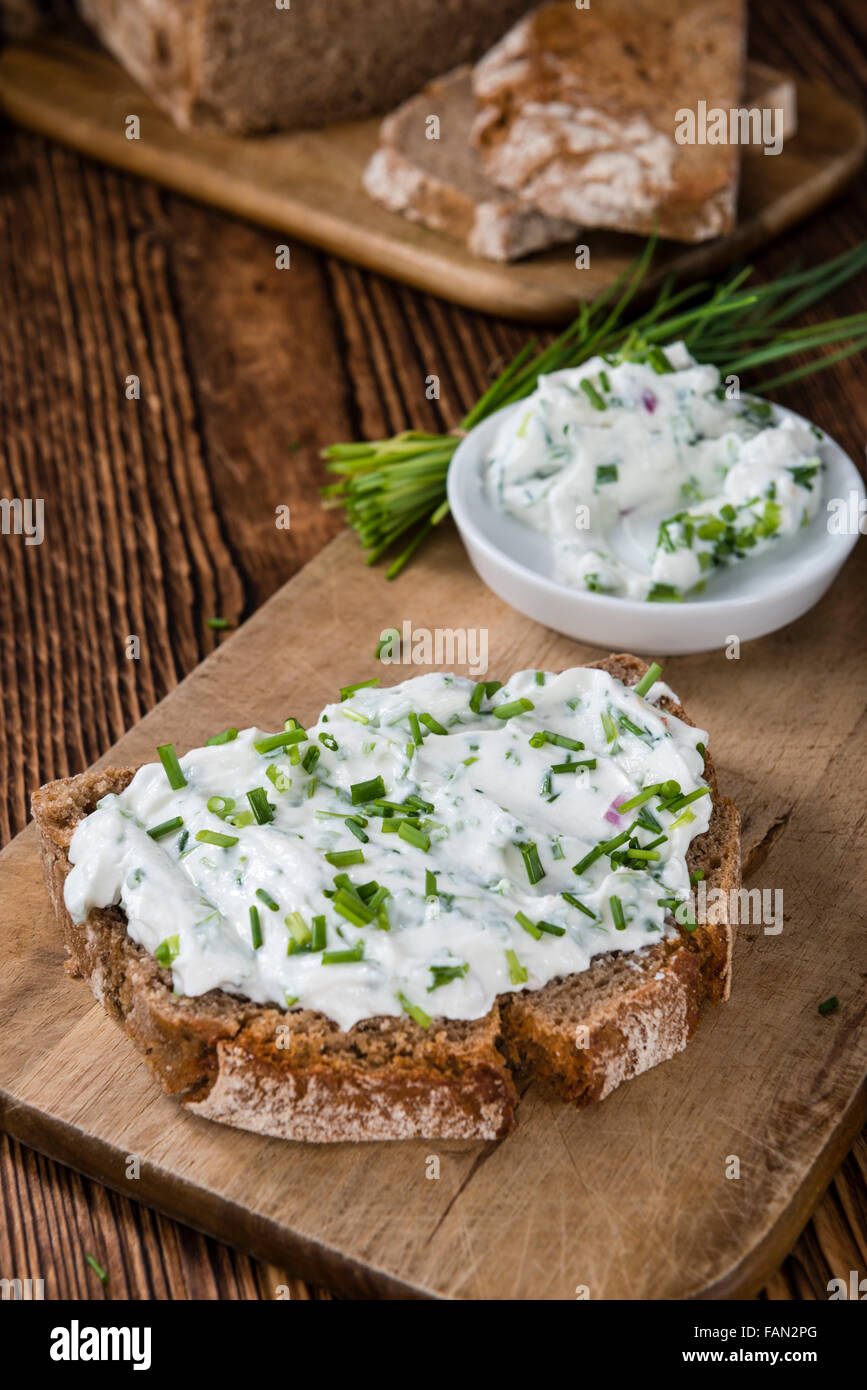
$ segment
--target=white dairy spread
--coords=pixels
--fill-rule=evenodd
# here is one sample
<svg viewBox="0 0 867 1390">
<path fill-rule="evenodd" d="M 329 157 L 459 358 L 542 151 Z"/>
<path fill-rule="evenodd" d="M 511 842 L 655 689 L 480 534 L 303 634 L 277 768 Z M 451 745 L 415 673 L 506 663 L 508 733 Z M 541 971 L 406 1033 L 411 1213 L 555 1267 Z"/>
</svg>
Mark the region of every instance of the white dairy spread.
<svg viewBox="0 0 867 1390">
<path fill-rule="evenodd" d="M 495 506 L 550 537 L 554 577 L 567 584 L 606 595 L 675 602 L 701 587 L 717 567 L 763 554 L 785 537 L 793 536 L 816 515 L 821 499 L 821 432 L 788 416 L 775 424 L 770 405 L 755 398 L 727 399 L 717 367 L 697 364 L 681 342 L 654 352 L 652 362 L 625 361 L 613 364 L 598 356 L 577 367 L 540 377 L 536 391 L 502 423 L 487 464 L 486 483 Z"/>
<path fill-rule="evenodd" d="M 105 797 L 74 831 L 64 901 L 79 924 L 94 907 L 122 906 L 131 937 L 171 968 L 176 992 L 194 997 L 216 987 L 261 1003 L 318 1009 L 346 1029 L 363 1018 L 388 1014 L 471 1019 L 486 1014 L 498 994 L 585 970 L 599 953 L 640 949 L 674 929 L 667 915 L 690 890 L 685 855 L 691 839 L 708 827 L 712 802 L 702 775 L 705 734 L 656 707 L 661 682 L 643 698 L 602 671 L 577 668 L 556 675 L 524 670 L 499 689 L 444 674 L 426 674 L 388 689 L 361 688 L 325 709 L 317 725 L 303 730 L 290 719 L 283 735 L 234 730 L 178 759 L 173 778 L 162 761 L 143 766 L 122 793 Z"/>
</svg>

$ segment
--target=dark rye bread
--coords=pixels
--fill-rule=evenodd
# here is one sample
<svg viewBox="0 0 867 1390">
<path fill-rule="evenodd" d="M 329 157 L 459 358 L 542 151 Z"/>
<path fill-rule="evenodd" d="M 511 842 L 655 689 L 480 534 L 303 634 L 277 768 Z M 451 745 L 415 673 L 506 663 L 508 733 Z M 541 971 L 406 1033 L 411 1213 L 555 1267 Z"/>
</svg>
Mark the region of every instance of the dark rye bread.
<svg viewBox="0 0 867 1390">
<path fill-rule="evenodd" d="M 520 203 L 516 196 L 496 186 L 488 178 L 469 138 L 476 112 L 470 65 L 464 65 L 433 81 L 386 117 L 380 129 L 380 144 L 367 165 L 363 180 L 366 193 L 390 209 L 465 243 L 473 254 L 493 260 L 512 260 L 550 246 L 564 243 L 577 235 L 578 228 L 569 221 L 551 218 Z M 427 119 L 432 114 L 440 120 L 438 139 L 427 138 Z"/>
<path fill-rule="evenodd" d="M 697 110 L 698 102 L 727 111 L 738 106 L 743 89 L 746 31 L 745 0 L 593 0 L 592 7 L 577 9 L 572 0 L 555 0 L 526 15 L 477 65 L 472 78 L 479 111 L 473 134 L 488 177 L 543 213 L 589 226 L 649 235 L 656 225 L 661 236 L 691 242 L 726 234 L 734 225 L 740 164 L 740 150 L 733 144 L 678 144 L 675 139 L 678 110 Z"/>
<path fill-rule="evenodd" d="M 181 128 L 202 127 L 239 133 L 316 126 L 387 110 L 417 89 L 427 79 L 458 62 L 473 60 L 492 44 L 527 7 L 527 0 L 292 0 L 279 6 L 275 0 L 77 0 L 82 16 L 149 95 Z"/>
<path fill-rule="evenodd" d="M 73 829 L 106 793 L 121 791 L 135 774 L 132 768 L 93 771 L 45 785 L 33 795 L 33 813 L 39 830 L 47 884 L 73 976 L 83 976 L 108 1012 L 122 1024 L 165 1091 L 179 1096 L 194 1114 L 269 1135 L 314 1142 L 418 1137 L 495 1139 L 513 1129 L 517 1095 L 510 1068 L 544 1082 L 579 1105 L 606 1096 L 615 1086 L 681 1051 L 696 1028 L 701 1003 L 721 1001 L 728 994 L 733 930 L 729 925 L 707 926 L 634 953 L 614 953 L 595 959 L 588 972 L 549 983 L 538 991 L 504 994 L 485 1018 L 466 1022 L 436 1018 L 428 1032 L 407 1017 L 366 1019 L 345 1033 L 323 1015 L 305 1009 L 286 1013 L 215 990 L 195 999 L 173 994 L 171 974 L 130 938 L 120 909 L 94 910 L 81 927 L 71 920 L 62 898 Z M 703 869 L 709 887 L 736 888 L 740 883 L 739 823 L 735 808 L 719 794 L 709 758 L 704 771 L 712 787 L 713 813 L 708 831 L 691 844 L 688 859 L 691 870 Z M 594 664 L 634 685 L 647 668 L 638 658 L 620 655 Z M 660 706 L 686 719 L 679 706 L 660 700 Z"/>
<path fill-rule="evenodd" d="M 471 65 L 464 65 L 433 81 L 382 120 L 378 147 L 366 167 L 363 180 L 366 193 L 388 208 L 465 244 L 473 254 L 498 261 L 511 261 L 534 252 L 577 241 L 581 230 L 575 222 L 549 216 L 521 202 L 517 195 L 495 185 L 485 172 L 482 160 L 470 137 L 476 115 Z M 782 110 L 782 133 L 787 141 L 795 134 L 797 101 L 795 81 L 765 64 L 748 64 L 743 104 L 750 108 Z M 439 118 L 439 139 L 428 139 L 427 124 L 431 114 Z M 746 146 L 744 154 L 761 147 Z"/>
</svg>

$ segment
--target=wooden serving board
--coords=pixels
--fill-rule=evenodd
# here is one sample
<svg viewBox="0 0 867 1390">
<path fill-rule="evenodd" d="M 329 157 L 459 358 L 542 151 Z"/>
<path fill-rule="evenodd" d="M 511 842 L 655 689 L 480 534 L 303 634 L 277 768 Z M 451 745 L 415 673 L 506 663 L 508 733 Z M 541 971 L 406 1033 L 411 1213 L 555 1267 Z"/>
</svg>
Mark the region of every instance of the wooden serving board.
<svg viewBox="0 0 867 1390">
<path fill-rule="evenodd" d="M 633 262 L 643 243 L 637 237 L 594 231 L 581 236 L 591 248 L 591 267 L 576 271 L 573 247 L 560 248 L 508 266 L 477 258 L 456 242 L 381 208 L 365 195 L 360 177 L 377 141 L 378 119 L 349 123 L 318 130 L 256 138 L 181 132 L 154 106 L 123 69 L 104 52 L 69 39 L 52 36 L 29 45 L 11 46 L 0 55 L 0 104 L 16 121 L 85 153 L 230 212 L 261 223 L 430 292 L 482 311 L 532 321 L 558 321 L 573 317 L 583 301 L 594 298 Z M 658 251 L 653 280 L 674 269 L 688 276 L 701 276 L 747 254 L 823 204 L 854 175 L 867 150 L 867 127 L 862 113 L 827 86 L 797 81 L 799 131 L 778 157 L 744 157 L 738 226 L 730 236 L 696 246 L 665 243 Z M 141 139 L 127 140 L 124 121 L 133 113 L 141 119 Z"/>
<path fill-rule="evenodd" d="M 709 730 L 722 787 L 742 809 L 747 884 L 784 891 L 785 927 L 778 936 L 749 925 L 739 931 L 731 1002 L 707 1014 L 688 1050 L 584 1112 L 575 1111 L 530 1085 L 521 1098 L 516 1133 L 499 1143 L 423 1141 L 315 1146 L 266 1139 L 196 1119 L 160 1092 L 136 1051 L 80 982 L 69 980 L 43 885 L 32 826 L 0 854 L 0 1122 L 11 1134 L 134 1198 L 315 1281 L 350 1293 L 490 1299 L 570 1299 L 585 1285 L 593 1298 L 642 1299 L 750 1295 L 789 1248 L 863 1119 L 867 1046 L 863 981 L 867 958 L 864 912 L 865 868 L 859 850 L 867 760 L 863 634 L 867 593 L 867 546 L 860 546 L 824 601 L 793 627 L 743 648 L 739 661 L 714 653 L 666 661 L 665 675 L 696 720 Z M 378 667 L 371 654 L 385 625 L 487 629 L 491 678 L 528 666 L 555 669 L 599 656 L 513 612 L 477 582 L 452 530 L 446 528 L 394 586 L 363 565 L 353 536 L 340 536 L 105 755 L 104 763 L 151 761 L 156 744 L 173 740 L 181 751 L 230 723 L 277 727 L 289 711 L 309 721 L 340 685 L 381 673 L 387 683 L 419 673 L 418 666 Z M 839 1012 L 820 1017 L 816 1006 L 835 994 Z M 141 1156 L 140 1177 L 127 1178 L 129 1155 Z M 430 1155 L 439 1158 L 440 1176 L 431 1179 Z M 725 1176 L 735 1157 L 741 1177 Z"/>
</svg>

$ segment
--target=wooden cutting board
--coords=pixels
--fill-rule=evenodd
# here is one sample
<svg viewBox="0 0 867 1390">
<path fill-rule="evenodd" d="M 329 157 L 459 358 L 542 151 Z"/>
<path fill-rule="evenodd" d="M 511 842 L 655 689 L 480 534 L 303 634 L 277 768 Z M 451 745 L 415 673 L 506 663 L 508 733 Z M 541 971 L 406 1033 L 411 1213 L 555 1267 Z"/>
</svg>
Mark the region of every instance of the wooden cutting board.
<svg viewBox="0 0 867 1390">
<path fill-rule="evenodd" d="M 665 661 L 665 675 L 696 720 L 709 729 L 721 784 L 742 809 L 747 884 L 784 891 L 785 925 L 779 936 L 743 926 L 737 943 L 732 1001 L 705 1016 L 694 1043 L 674 1060 L 623 1087 L 595 1109 L 579 1112 L 526 1088 L 513 1136 L 495 1143 L 422 1141 L 317 1147 L 265 1139 L 195 1119 L 159 1091 L 135 1050 L 79 981 L 69 979 L 43 887 L 32 826 L 0 854 L 0 1122 L 13 1136 L 131 1196 L 312 1280 L 351 1293 L 490 1299 L 570 1299 L 585 1285 L 593 1298 L 657 1299 L 752 1294 L 789 1248 L 863 1119 L 867 1044 L 863 979 L 867 965 L 862 844 L 867 752 L 863 639 L 867 590 L 867 546 L 860 546 L 823 602 L 793 627 L 743 648 L 739 661 L 714 653 Z M 491 678 L 528 666 L 556 669 L 600 655 L 515 614 L 480 584 L 448 527 L 395 585 L 363 566 L 354 536 L 340 536 L 105 755 L 104 763 L 151 761 L 156 743 L 173 740 L 182 750 L 230 723 L 277 727 L 289 710 L 307 720 L 344 684 L 381 672 L 387 684 L 421 668 L 378 665 L 371 656 L 383 626 L 487 628 Z M 820 1017 L 816 1006 L 835 994 L 839 1012 Z M 127 1177 L 131 1155 L 141 1158 L 140 1177 Z M 741 1177 L 725 1176 L 735 1157 Z"/>
<path fill-rule="evenodd" d="M 247 139 L 223 135 L 179 132 L 115 61 L 102 51 L 68 39 L 53 37 L 0 52 L 0 105 L 18 122 L 87 154 L 254 221 L 461 304 L 499 315 L 539 322 L 573 318 L 582 302 L 593 298 L 633 262 L 643 243 L 638 237 L 594 231 L 581 237 L 591 248 L 591 267 L 576 271 L 573 247 L 563 247 L 509 266 L 479 259 L 451 240 L 379 207 L 362 191 L 361 174 L 377 142 L 378 119 L 289 134 Z M 797 81 L 799 131 L 778 157 L 749 154 L 743 160 L 738 226 L 730 236 L 696 246 L 662 244 L 648 285 L 671 270 L 700 277 L 744 256 L 823 204 L 855 174 L 867 148 L 867 127 L 862 113 L 826 85 Z M 141 139 L 127 140 L 124 121 L 131 113 L 140 116 Z"/>
</svg>

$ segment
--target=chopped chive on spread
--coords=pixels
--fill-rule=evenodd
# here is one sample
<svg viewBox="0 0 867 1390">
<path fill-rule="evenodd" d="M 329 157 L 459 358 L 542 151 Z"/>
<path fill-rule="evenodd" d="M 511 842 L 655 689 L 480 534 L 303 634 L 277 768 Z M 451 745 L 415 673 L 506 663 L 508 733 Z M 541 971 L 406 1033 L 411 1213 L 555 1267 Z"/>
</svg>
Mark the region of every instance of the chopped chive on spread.
<svg viewBox="0 0 867 1390">
<path fill-rule="evenodd" d="M 324 856 L 327 861 L 336 867 L 344 867 L 364 862 L 364 853 L 361 848 L 342 851 L 327 852 Z"/>
<path fill-rule="evenodd" d="M 437 883 L 436 874 L 428 868 L 425 872 L 425 897 L 437 896 Z"/>
<path fill-rule="evenodd" d="M 530 746 L 536 748 L 549 744 L 564 748 L 570 751 L 580 751 L 584 749 L 584 743 L 564 735 L 541 730 L 533 734 L 529 740 Z"/>
<path fill-rule="evenodd" d="M 108 1274 L 98 1263 L 92 1255 L 86 1253 L 85 1259 L 89 1266 L 94 1270 L 101 1282 L 106 1286 L 108 1282 Z"/>
<path fill-rule="evenodd" d="M 411 1003 L 402 992 L 398 992 L 396 996 L 404 1011 L 420 1026 L 426 1030 L 430 1028 L 432 1021 L 431 1017 L 419 1006 Z"/>
<path fill-rule="evenodd" d="M 606 737 L 606 741 L 610 743 L 616 739 L 617 735 L 617 728 L 613 718 L 609 711 L 605 710 L 601 712 L 601 723 Z"/>
<path fill-rule="evenodd" d="M 541 863 L 537 847 L 534 842 L 518 842 L 517 847 L 521 853 L 530 884 L 533 885 L 540 881 L 545 875 L 545 871 Z"/>
<path fill-rule="evenodd" d="M 617 895 L 612 895 L 609 899 L 609 903 L 615 928 L 618 930 L 625 930 L 627 925 L 621 901 Z"/>
<path fill-rule="evenodd" d="M 700 742 L 696 744 L 696 751 L 700 754 L 702 758 L 706 758 L 706 746 Z"/>
<path fill-rule="evenodd" d="M 617 482 L 618 480 L 618 468 L 616 464 L 603 464 L 597 466 L 595 472 L 595 481 L 597 486 Z"/>
<path fill-rule="evenodd" d="M 303 768 L 308 774 L 312 773 L 321 755 L 321 749 L 315 745 L 311 745 L 309 749 L 306 751 L 301 764 Z"/>
<path fill-rule="evenodd" d="M 263 939 L 258 908 L 253 904 L 249 909 L 251 932 L 251 936 L 253 948 L 257 950 L 261 948 L 263 944 Z"/>
<path fill-rule="evenodd" d="M 657 374 L 665 374 L 672 373 L 674 370 L 671 363 L 663 351 L 658 345 L 654 345 L 650 349 L 647 355 L 649 364 Z"/>
<path fill-rule="evenodd" d="M 147 833 L 150 838 L 157 840 L 182 828 L 184 824 L 182 817 L 178 816 L 148 829 Z"/>
<path fill-rule="evenodd" d="M 577 865 L 573 866 L 573 871 L 576 875 L 580 875 L 600 857 L 608 855 L 629 839 L 631 832 L 631 827 L 608 841 L 598 843 Z"/>
<path fill-rule="evenodd" d="M 563 891 L 561 895 L 565 901 L 593 920 L 595 920 L 596 914 L 582 903 L 576 896 L 569 892 Z"/>
<path fill-rule="evenodd" d="M 656 663 L 652 663 L 634 688 L 634 692 L 641 697 L 645 696 L 652 686 L 660 677 L 662 673 L 662 667 Z"/>
<path fill-rule="evenodd" d="M 199 842 L 213 845 L 224 848 L 229 848 L 238 843 L 238 837 L 226 835 L 221 833 L 205 829 L 197 832 L 195 838 Z"/>
<path fill-rule="evenodd" d="M 475 713 L 480 712 L 486 689 L 484 681 L 476 684 L 470 697 L 469 704 L 470 709 Z"/>
<path fill-rule="evenodd" d="M 440 987 L 449 983 L 455 979 L 466 976 L 469 970 L 469 962 L 460 965 L 448 966 L 429 966 L 434 982 L 426 989 L 429 993 Z"/>
<path fill-rule="evenodd" d="M 188 784 L 182 770 L 173 744 L 158 745 L 157 752 L 166 774 L 170 787 L 174 790 L 179 790 Z"/>
<path fill-rule="evenodd" d="M 430 714 L 425 712 L 418 716 L 419 720 L 433 733 L 437 735 L 447 735 L 448 732 L 446 728 Z"/>
<path fill-rule="evenodd" d="M 426 852 L 430 850 L 430 837 L 425 833 L 405 819 L 401 819 L 397 834 L 401 839 Z"/>
<path fill-rule="evenodd" d="M 267 737 L 254 743 L 257 753 L 264 754 L 302 742 L 307 741 L 308 736 L 305 730 L 301 727 L 287 730 Z"/>
<path fill-rule="evenodd" d="M 530 935 L 537 940 L 541 939 L 542 933 L 538 926 L 531 921 L 523 912 L 519 911 L 515 913 L 515 917 L 521 927 Z"/>
<path fill-rule="evenodd" d="M 153 955 L 162 968 L 168 968 L 180 953 L 179 935 L 173 935 L 166 938 L 159 943 Z"/>
<path fill-rule="evenodd" d="M 360 944 L 353 948 L 344 950 L 328 951 L 324 951 L 321 959 L 323 965 L 334 965 L 338 964 L 360 962 L 363 958 L 363 944 Z"/>
<path fill-rule="evenodd" d="M 603 411 L 607 408 L 606 403 L 597 389 L 589 379 L 582 379 L 579 383 L 580 388 L 584 393 L 593 408 L 599 411 Z"/>
<path fill-rule="evenodd" d="M 537 927 L 541 932 L 549 935 L 560 936 L 565 935 L 565 928 L 556 924 L 541 919 L 536 923 Z"/>
<path fill-rule="evenodd" d="M 352 804 L 356 805 L 375 800 L 376 798 L 385 796 L 385 785 L 381 775 L 371 779 L 350 785 L 350 789 Z"/>
<path fill-rule="evenodd" d="M 278 792 L 285 793 L 291 789 L 292 779 L 286 775 L 287 774 L 277 767 L 275 763 L 270 763 L 266 768 L 266 776 Z"/>
<path fill-rule="evenodd" d="M 347 817 L 345 820 L 345 825 L 356 838 L 363 843 L 369 843 L 369 838 L 364 828 L 367 824 L 367 821 L 359 817 Z"/>
<path fill-rule="evenodd" d="M 408 716 L 408 721 L 412 737 L 413 743 L 417 747 L 422 745 L 423 741 L 423 736 L 420 729 L 418 715 L 414 712 L 410 712 Z"/>
<path fill-rule="evenodd" d="M 642 791 L 628 801 L 622 802 L 617 805 L 617 811 L 619 815 L 632 810 L 640 806 L 652 797 L 661 793 L 667 784 L 663 783 L 655 783 L 645 787 Z"/>
<path fill-rule="evenodd" d="M 827 1016 L 837 1011 L 839 1007 L 839 1000 L 837 996 L 832 996 L 819 1004 L 818 1009 L 819 1014 L 823 1016 Z"/>
<path fill-rule="evenodd" d="M 647 601 L 656 602 L 683 602 L 683 595 L 674 585 L 665 583 L 655 582 L 651 587 L 647 596 Z"/>
<path fill-rule="evenodd" d="M 552 765 L 550 771 L 555 774 L 575 774 L 579 768 L 587 768 L 593 771 L 596 767 L 598 761 L 594 758 L 589 759 L 572 761 L 563 763 Z"/>
<path fill-rule="evenodd" d="M 256 895 L 271 911 L 279 911 L 279 905 L 267 891 L 261 888 L 256 890 Z"/>
<path fill-rule="evenodd" d="M 285 1004 L 287 1008 L 290 1008 L 298 1002 L 299 996 L 295 995 L 291 995 L 286 991 L 284 991 Z"/>
<path fill-rule="evenodd" d="M 364 725 L 370 724 L 370 719 L 359 711 L 351 708 L 347 708 L 340 711 L 343 717 Z"/>
<path fill-rule="evenodd" d="M 237 739 L 238 733 L 238 729 L 233 727 L 210 737 L 206 741 L 205 746 L 214 746 L 228 743 Z"/>
<path fill-rule="evenodd" d="M 514 950 L 508 948 L 505 953 L 511 982 L 516 985 L 526 982 L 528 975 L 527 969 L 521 964 Z"/>
<path fill-rule="evenodd" d="M 357 691 L 361 689 L 377 685 L 379 684 L 379 676 L 368 680 L 363 681 L 344 687 L 340 687 L 340 698 L 342 702 L 351 697 Z"/>
<path fill-rule="evenodd" d="M 705 795 L 709 794 L 709 787 L 704 786 L 688 794 L 675 794 L 674 798 L 666 801 L 664 809 L 672 813 L 680 812 L 683 808 Z"/>
<path fill-rule="evenodd" d="M 264 788 L 258 787 L 248 791 L 246 795 L 256 821 L 260 825 L 268 824 L 273 819 L 273 809 L 267 798 Z"/>
<path fill-rule="evenodd" d="M 304 948 L 311 940 L 311 932 L 300 912 L 295 911 L 287 914 L 284 920 L 290 934 L 289 954 L 293 954 L 293 948 Z"/>
<path fill-rule="evenodd" d="M 545 671 L 536 670 L 534 677 L 536 686 L 544 686 L 545 682 Z"/>
<path fill-rule="evenodd" d="M 335 737 L 328 732 L 322 731 L 318 736 L 320 743 L 331 751 L 337 751 L 339 746 Z"/>
<path fill-rule="evenodd" d="M 311 936 L 310 947 L 313 952 L 321 951 L 325 949 L 327 937 L 326 928 L 326 919 L 324 915 L 317 915 L 312 918 L 312 932 Z"/>
<path fill-rule="evenodd" d="M 236 804 L 234 798 L 227 797 L 219 795 L 214 795 L 208 799 L 207 804 L 208 811 L 224 820 L 230 812 L 234 810 Z"/>
<path fill-rule="evenodd" d="M 495 707 L 492 712 L 494 716 L 502 720 L 507 720 L 533 710 L 535 707 L 533 703 L 527 699 L 520 698 Z"/>
</svg>

